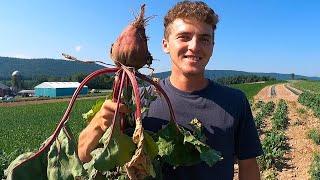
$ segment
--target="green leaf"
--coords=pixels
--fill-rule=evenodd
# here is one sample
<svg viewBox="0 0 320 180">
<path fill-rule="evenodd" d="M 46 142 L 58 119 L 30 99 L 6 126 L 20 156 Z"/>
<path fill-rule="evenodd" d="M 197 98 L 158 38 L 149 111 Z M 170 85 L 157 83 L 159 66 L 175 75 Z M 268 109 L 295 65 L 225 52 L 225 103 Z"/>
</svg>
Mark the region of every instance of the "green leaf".
<svg viewBox="0 0 320 180">
<path fill-rule="evenodd" d="M 57 139 L 55 141 L 51 146 L 47 156 L 48 158 L 47 173 L 48 179 L 61 180 L 70 179 L 74 179 L 82 177 L 87 177 L 87 173 L 83 167 L 81 161 L 80 161 L 76 152 L 76 144 L 70 139 L 70 135 L 72 136 L 69 130 L 69 133 L 67 129 L 68 128 L 63 128 L 60 132 Z"/>
<path fill-rule="evenodd" d="M 86 113 L 82 114 L 82 116 L 85 120 L 86 119 L 87 122 L 90 122 L 95 115 L 101 108 L 105 100 L 110 100 L 110 98 L 111 100 L 113 96 L 113 92 L 110 92 L 106 98 L 107 99 L 103 100 L 101 99 L 97 100 L 95 105 L 93 105 L 91 109 Z"/>
<path fill-rule="evenodd" d="M 61 130 L 58 136 L 53 144 L 48 148 L 32 159 L 28 159 L 35 153 L 29 152 L 25 153 L 19 156 L 10 164 L 8 168 L 5 172 L 7 179 L 24 179 L 28 180 L 37 179 L 73 179 L 87 177 L 87 174 L 82 165 L 76 153 L 75 143 L 69 138 L 73 135 L 67 131 L 67 127 Z M 49 137 L 41 146 L 43 146 L 50 139 Z"/>
<path fill-rule="evenodd" d="M 155 140 L 158 145 L 159 149 L 159 155 L 164 158 L 166 162 L 174 166 L 187 166 L 196 164 L 204 160 L 209 166 L 213 166 L 217 161 L 221 160 L 220 153 L 212 149 L 208 146 L 200 141 L 196 138 L 188 131 L 181 128 L 178 129 L 173 122 L 170 121 L 167 126 L 158 132 L 155 137 Z"/>
<path fill-rule="evenodd" d="M 26 180 L 41 179 L 47 179 L 46 168 L 46 152 L 41 153 L 40 155 L 36 157 L 29 160 L 26 159 L 28 159 L 35 153 L 31 152 L 27 152 L 20 155 L 13 161 L 11 163 L 4 173 L 8 180 L 22 179 Z M 23 163 L 21 162 L 26 161 Z"/>
<path fill-rule="evenodd" d="M 82 114 L 82 116 L 85 120 L 86 119 L 87 122 L 90 122 L 95 115 L 101 108 L 104 102 L 105 101 L 100 99 L 98 100 L 97 100 L 95 105 L 93 105 L 91 109 L 86 113 Z M 112 94 L 111 92 L 110 94 Z"/>
<path fill-rule="evenodd" d="M 111 127 L 109 127 L 103 136 L 100 140 L 100 143 L 104 144 L 104 148 L 99 148 L 94 151 L 91 153 L 94 159 L 94 168 L 100 171 L 107 171 L 112 169 L 116 167 L 117 166 L 122 166 L 131 159 L 133 153 L 136 148 L 135 144 L 133 142 L 131 137 L 120 132 L 118 127 L 115 126 L 113 133 L 111 132 Z M 107 144 L 107 140 L 112 133 L 112 138 L 111 136 L 110 142 L 111 143 Z"/>
<path fill-rule="evenodd" d="M 210 167 L 214 165 L 215 164 L 220 160 L 221 160 L 221 153 L 212 149 L 208 146 L 197 139 L 188 131 L 182 130 L 184 135 L 184 142 L 187 142 L 193 144 L 197 150 L 198 150 L 200 154 L 200 158 L 207 163 Z"/>
<path fill-rule="evenodd" d="M 154 96 L 149 93 L 146 89 L 145 86 L 143 92 L 144 90 L 144 98 L 150 101 L 155 101 L 157 98 L 157 96 Z"/>
<path fill-rule="evenodd" d="M 145 131 L 144 132 L 144 139 L 145 137 L 144 149 L 146 153 L 150 159 L 151 160 L 152 160 L 157 156 L 159 151 L 158 146 L 156 143 L 149 134 Z"/>
<path fill-rule="evenodd" d="M 167 126 L 159 131 L 155 136 L 155 140 L 159 148 L 159 155 L 164 158 L 164 160 L 168 163 L 173 166 L 187 166 L 196 164 L 200 162 L 201 162 L 200 155 L 199 153 L 192 144 L 184 142 L 184 136 L 181 132 L 176 126 L 173 122 L 169 122 Z"/>
</svg>

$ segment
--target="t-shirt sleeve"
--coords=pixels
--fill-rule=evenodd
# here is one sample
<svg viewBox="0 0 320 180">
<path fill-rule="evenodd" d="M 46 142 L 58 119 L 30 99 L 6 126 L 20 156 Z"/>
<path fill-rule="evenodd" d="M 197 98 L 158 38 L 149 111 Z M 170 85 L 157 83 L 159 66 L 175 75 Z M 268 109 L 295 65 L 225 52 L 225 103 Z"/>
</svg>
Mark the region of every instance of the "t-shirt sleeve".
<svg viewBox="0 0 320 180">
<path fill-rule="evenodd" d="M 257 129 L 255 125 L 251 109 L 248 101 L 245 95 L 243 93 L 242 104 L 242 111 L 240 114 L 238 127 L 235 136 L 235 156 L 240 160 L 242 160 L 254 158 L 263 154 L 263 152 Z"/>
</svg>

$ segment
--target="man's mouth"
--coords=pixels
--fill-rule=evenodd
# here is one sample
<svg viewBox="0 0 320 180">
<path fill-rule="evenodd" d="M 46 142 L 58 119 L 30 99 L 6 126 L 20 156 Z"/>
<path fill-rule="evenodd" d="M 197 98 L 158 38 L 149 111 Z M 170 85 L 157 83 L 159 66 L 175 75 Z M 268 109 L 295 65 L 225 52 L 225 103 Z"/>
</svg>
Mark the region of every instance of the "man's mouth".
<svg viewBox="0 0 320 180">
<path fill-rule="evenodd" d="M 191 61 L 198 61 L 202 59 L 201 57 L 195 56 L 185 56 L 185 58 Z"/>
</svg>

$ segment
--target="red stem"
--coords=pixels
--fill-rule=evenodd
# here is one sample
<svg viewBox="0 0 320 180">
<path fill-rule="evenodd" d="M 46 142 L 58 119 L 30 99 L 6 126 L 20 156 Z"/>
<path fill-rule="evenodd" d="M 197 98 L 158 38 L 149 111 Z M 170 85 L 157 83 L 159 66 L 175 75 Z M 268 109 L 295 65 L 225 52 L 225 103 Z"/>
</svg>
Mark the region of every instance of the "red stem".
<svg viewBox="0 0 320 180">
<path fill-rule="evenodd" d="M 176 123 L 176 119 L 174 113 L 173 108 L 168 96 L 167 95 L 160 85 L 155 82 L 144 75 L 138 72 L 136 72 L 135 75 L 141 79 L 147 82 L 148 82 L 153 85 L 159 90 L 166 100 L 167 103 L 169 108 L 171 118 L 170 121 L 172 121 L 178 126 Z"/>
<path fill-rule="evenodd" d="M 136 108 L 135 117 L 136 119 L 141 118 L 141 102 L 140 98 L 139 87 L 134 74 L 129 70 L 125 67 L 123 66 L 122 68 L 129 78 L 130 82 L 131 80 L 132 87 L 134 94 L 134 96 L 136 104 Z"/>
<path fill-rule="evenodd" d="M 120 75 L 121 75 L 120 87 L 119 88 L 118 94 L 114 95 L 115 96 L 117 97 L 117 106 L 115 111 L 114 116 L 111 127 L 111 132 L 110 136 L 109 136 L 107 141 L 106 146 L 108 146 L 112 137 L 113 132 L 115 124 L 117 117 L 118 113 L 119 114 L 118 110 L 119 111 L 120 102 L 121 98 L 121 93 L 123 89 L 125 82 L 125 80 L 126 74 L 122 72 L 124 71 L 120 71 L 119 74 Z"/>
</svg>

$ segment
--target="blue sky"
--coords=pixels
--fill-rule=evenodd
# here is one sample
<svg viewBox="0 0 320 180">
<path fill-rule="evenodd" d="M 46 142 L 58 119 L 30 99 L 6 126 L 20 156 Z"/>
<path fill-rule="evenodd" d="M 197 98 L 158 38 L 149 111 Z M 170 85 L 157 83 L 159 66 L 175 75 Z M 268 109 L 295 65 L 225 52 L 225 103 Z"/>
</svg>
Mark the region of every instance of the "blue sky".
<svg viewBox="0 0 320 180">
<path fill-rule="evenodd" d="M 163 27 L 162 20 L 164 15 L 170 7 L 178 1 L 174 0 L 161 1 L 157 0 L 124 0 L 110 1 L 104 0 L 96 1 L 72 0 L 64 1 L 60 0 L 50 1 L 32 0 L 28 1 L 14 0 L 1 0 L 0 5 L 0 56 L 35 58 L 57 58 L 62 59 L 61 52 L 67 53 L 83 60 L 101 60 L 107 63 L 111 63 L 109 52 L 110 47 L 124 28 L 134 19 L 132 9 L 138 12 L 141 4 L 146 3 L 146 16 L 157 15 L 149 23 L 145 30 L 149 39 L 148 43 L 149 49 L 155 60 L 152 66 L 159 72 L 170 70 L 171 63 L 168 55 L 163 53 L 161 47 L 161 40 L 163 36 Z M 262 1 L 254 0 L 210 0 L 206 1 L 220 16 L 220 21 L 217 28 L 214 53 L 206 69 L 240 70 L 251 72 L 265 72 L 292 73 L 303 75 L 320 77 L 320 0 L 266 0 Z"/>
</svg>

